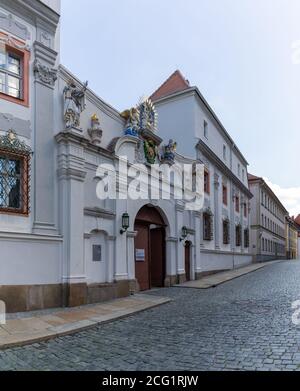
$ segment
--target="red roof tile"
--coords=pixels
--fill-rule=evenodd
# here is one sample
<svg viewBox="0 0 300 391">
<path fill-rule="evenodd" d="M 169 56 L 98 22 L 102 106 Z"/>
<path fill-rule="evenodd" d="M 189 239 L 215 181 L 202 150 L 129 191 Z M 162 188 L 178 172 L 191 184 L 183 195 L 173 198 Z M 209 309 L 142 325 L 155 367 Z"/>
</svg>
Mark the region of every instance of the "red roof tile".
<svg viewBox="0 0 300 391">
<path fill-rule="evenodd" d="M 176 70 L 158 89 L 154 92 L 150 98 L 153 102 L 154 101 L 172 94 L 176 92 L 182 91 L 187 89 L 190 88 L 190 84 L 189 84 L 188 80 L 185 79 L 179 70 Z"/>
</svg>

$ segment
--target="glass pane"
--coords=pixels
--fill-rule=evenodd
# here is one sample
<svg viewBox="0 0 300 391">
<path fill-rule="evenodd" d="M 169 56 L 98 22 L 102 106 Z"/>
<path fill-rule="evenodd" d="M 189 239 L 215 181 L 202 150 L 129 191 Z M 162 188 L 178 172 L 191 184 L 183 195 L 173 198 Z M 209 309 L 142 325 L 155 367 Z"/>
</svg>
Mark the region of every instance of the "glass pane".
<svg viewBox="0 0 300 391">
<path fill-rule="evenodd" d="M 4 75 L 1 71 L 0 73 L 0 92 L 5 92 L 5 73 Z"/>
<path fill-rule="evenodd" d="M 8 59 L 8 70 L 13 73 L 20 75 L 20 59 L 16 58 L 9 54 Z"/>
<path fill-rule="evenodd" d="M 20 98 L 20 80 L 17 78 L 12 76 L 8 76 L 8 94 L 11 96 L 18 98 Z"/>
<path fill-rule="evenodd" d="M 21 189 L 20 180 L 21 164 L 21 160 L 13 159 L 4 156 L 0 156 L 0 206 L 4 208 L 11 208 L 20 209 L 21 201 Z"/>
</svg>

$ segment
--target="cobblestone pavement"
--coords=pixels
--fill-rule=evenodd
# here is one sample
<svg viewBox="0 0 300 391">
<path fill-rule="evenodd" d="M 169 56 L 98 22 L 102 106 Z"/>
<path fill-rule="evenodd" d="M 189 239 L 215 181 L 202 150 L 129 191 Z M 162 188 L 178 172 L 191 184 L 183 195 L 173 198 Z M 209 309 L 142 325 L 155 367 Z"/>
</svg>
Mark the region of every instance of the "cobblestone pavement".
<svg viewBox="0 0 300 391">
<path fill-rule="evenodd" d="M 293 325 L 292 320 L 293 309 L 291 307 L 292 302 L 300 299 L 300 262 L 281 262 L 221 285 L 214 289 L 202 290 L 180 288 L 162 289 L 156 290 L 151 294 L 171 297 L 174 301 L 160 307 L 71 336 L 67 336 L 21 348 L 14 348 L 0 352 L 0 369 L 5 370 L 194 370 L 300 370 L 300 326 Z"/>
</svg>

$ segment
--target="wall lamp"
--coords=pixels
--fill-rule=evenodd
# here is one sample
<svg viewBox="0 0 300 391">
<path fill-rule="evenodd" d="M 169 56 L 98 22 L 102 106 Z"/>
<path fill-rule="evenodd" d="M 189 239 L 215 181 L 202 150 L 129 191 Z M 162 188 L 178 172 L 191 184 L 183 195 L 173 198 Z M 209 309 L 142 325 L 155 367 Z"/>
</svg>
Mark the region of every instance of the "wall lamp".
<svg viewBox="0 0 300 391">
<path fill-rule="evenodd" d="M 180 237 L 180 242 L 184 241 L 187 237 L 188 235 L 188 230 L 186 226 L 183 226 L 182 228 L 181 239 Z"/>
<path fill-rule="evenodd" d="M 130 225 L 130 218 L 128 213 L 124 213 L 122 216 L 122 230 L 121 228 L 120 233 L 121 235 L 125 233 L 128 229 Z"/>
</svg>

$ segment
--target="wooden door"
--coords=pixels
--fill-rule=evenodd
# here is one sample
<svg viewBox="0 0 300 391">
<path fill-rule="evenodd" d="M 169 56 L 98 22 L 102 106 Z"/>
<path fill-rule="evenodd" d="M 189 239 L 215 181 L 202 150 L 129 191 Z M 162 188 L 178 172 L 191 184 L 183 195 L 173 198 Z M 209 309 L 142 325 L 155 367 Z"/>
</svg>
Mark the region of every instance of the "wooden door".
<svg viewBox="0 0 300 391">
<path fill-rule="evenodd" d="M 190 281 L 191 277 L 190 275 L 191 271 L 190 265 L 191 253 L 191 244 L 190 242 L 186 242 L 185 247 L 185 264 L 186 280 L 189 281 Z"/>
<path fill-rule="evenodd" d="M 150 232 L 150 247 L 151 251 L 150 260 L 150 267 L 151 287 L 163 287 L 164 285 L 165 272 L 164 241 L 164 228 L 160 227 L 161 228 L 151 229 Z"/>
<path fill-rule="evenodd" d="M 149 226 L 144 224 L 137 223 L 135 226 L 135 231 L 137 231 L 137 235 L 135 239 L 135 275 L 139 285 L 141 291 L 148 290 L 150 289 L 150 276 L 149 253 Z"/>
</svg>

